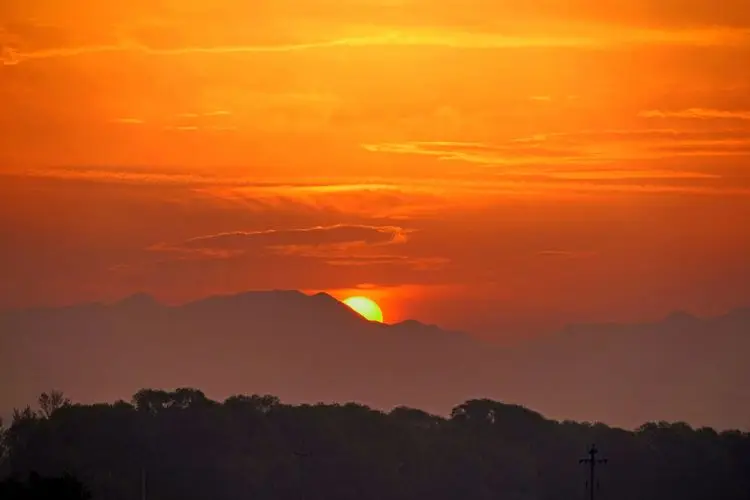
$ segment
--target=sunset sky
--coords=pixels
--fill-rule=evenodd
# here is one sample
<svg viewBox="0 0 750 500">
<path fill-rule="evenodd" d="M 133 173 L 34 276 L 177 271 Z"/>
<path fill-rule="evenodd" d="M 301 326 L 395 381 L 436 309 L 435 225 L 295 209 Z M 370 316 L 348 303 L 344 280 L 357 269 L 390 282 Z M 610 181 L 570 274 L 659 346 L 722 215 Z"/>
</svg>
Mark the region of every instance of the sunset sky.
<svg viewBox="0 0 750 500">
<path fill-rule="evenodd" d="M 93 300 L 111 301 L 142 290 L 170 304 L 219 293 L 276 288 L 371 296 L 381 304 L 388 322 L 411 318 L 495 337 L 553 330 L 566 322 L 650 320 L 680 309 L 707 315 L 750 304 L 750 10 L 746 0 L 595 0 L 137 0 L 126 2 L 83 0 L 3 0 L 0 11 L 0 307 L 67 304 Z"/>
</svg>

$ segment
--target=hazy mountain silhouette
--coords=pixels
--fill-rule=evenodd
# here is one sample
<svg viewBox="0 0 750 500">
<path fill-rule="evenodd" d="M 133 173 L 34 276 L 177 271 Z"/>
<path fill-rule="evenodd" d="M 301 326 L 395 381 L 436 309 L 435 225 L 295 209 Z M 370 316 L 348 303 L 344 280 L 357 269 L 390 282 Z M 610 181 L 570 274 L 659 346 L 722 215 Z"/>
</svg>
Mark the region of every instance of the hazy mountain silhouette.
<svg viewBox="0 0 750 500">
<path fill-rule="evenodd" d="M 531 406 L 554 418 L 602 421 L 631 428 L 652 420 L 682 421 L 721 428 L 747 428 L 750 423 L 750 399 L 745 385 L 750 373 L 745 361 L 750 350 L 750 309 L 737 310 L 720 317 L 704 319 L 677 312 L 654 324 L 623 325 L 613 324 L 572 326 L 557 335 L 530 341 L 513 348 L 503 348 L 412 320 L 389 326 L 368 322 L 327 294 L 306 295 L 296 291 L 266 291 L 211 297 L 176 307 L 162 305 L 144 293 L 114 303 L 0 312 L 0 411 L 6 415 L 13 406 L 23 406 L 43 391 L 58 387 L 80 402 L 127 398 L 138 388 L 148 386 L 174 387 L 201 386 L 210 397 L 223 398 L 235 393 L 273 393 L 290 402 L 356 401 L 386 410 L 402 404 L 445 415 L 457 401 L 485 397 Z"/>
</svg>

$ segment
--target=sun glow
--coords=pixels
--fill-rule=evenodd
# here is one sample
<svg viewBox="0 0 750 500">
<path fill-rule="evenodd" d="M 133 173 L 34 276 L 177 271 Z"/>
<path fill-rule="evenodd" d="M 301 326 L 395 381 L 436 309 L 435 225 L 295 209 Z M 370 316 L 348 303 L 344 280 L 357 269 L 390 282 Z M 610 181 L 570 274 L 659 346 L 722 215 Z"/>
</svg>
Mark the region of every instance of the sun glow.
<svg viewBox="0 0 750 500">
<path fill-rule="evenodd" d="M 354 296 L 346 299 L 342 302 L 368 320 L 383 323 L 383 314 L 381 308 L 371 299 L 361 296 Z"/>
</svg>

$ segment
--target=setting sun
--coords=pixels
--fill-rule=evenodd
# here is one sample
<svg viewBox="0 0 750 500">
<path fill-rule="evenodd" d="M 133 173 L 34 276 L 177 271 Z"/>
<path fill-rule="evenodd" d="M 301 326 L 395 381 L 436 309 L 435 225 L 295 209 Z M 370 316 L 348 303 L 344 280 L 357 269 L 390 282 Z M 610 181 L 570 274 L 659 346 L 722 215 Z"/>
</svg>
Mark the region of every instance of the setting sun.
<svg viewBox="0 0 750 500">
<path fill-rule="evenodd" d="M 368 320 L 370 321 L 383 322 L 383 314 L 381 308 L 372 300 L 368 298 L 360 296 L 356 296 L 345 299 L 343 302 L 345 304 Z"/>
</svg>

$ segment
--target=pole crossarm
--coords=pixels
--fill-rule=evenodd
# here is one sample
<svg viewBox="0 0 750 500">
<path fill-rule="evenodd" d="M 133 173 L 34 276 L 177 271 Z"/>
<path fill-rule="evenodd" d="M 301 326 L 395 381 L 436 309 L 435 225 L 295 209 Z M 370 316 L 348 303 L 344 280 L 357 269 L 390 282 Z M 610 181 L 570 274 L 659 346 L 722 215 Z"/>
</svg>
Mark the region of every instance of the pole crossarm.
<svg viewBox="0 0 750 500">
<path fill-rule="evenodd" d="M 596 446 L 592 444 L 588 452 L 588 457 L 579 460 L 579 464 L 585 464 L 589 466 L 589 479 L 588 484 L 589 500 L 594 500 L 596 488 L 595 476 L 596 470 L 596 465 L 608 464 L 608 459 L 604 458 L 597 458 L 599 451 Z"/>
</svg>

